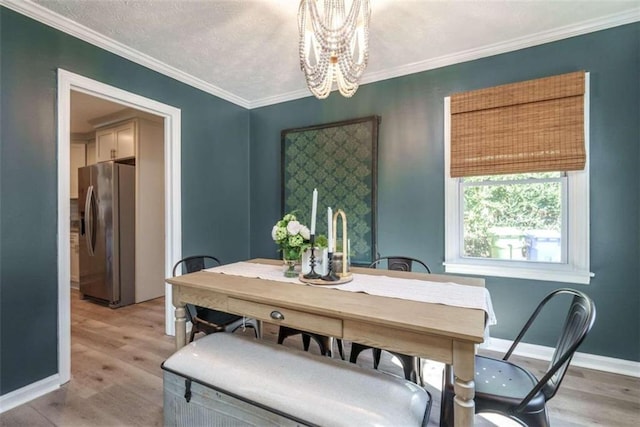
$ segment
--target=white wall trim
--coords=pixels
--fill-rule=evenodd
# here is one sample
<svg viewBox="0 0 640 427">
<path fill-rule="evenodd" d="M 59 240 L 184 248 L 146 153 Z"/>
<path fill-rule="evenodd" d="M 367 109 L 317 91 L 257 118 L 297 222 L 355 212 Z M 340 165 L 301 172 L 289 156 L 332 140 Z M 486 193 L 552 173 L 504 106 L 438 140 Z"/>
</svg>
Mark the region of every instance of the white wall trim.
<svg viewBox="0 0 640 427">
<path fill-rule="evenodd" d="M 0 0 L 3 5 L 17 12 L 127 59 L 201 90 L 245 108 L 250 109 L 271 105 L 311 96 L 307 88 L 261 99 L 247 100 L 129 47 L 75 22 L 29 0 Z M 361 80 L 361 85 L 408 75 L 460 63 L 531 47 L 572 37 L 640 21 L 640 7 L 631 10 L 535 34 L 435 58 L 375 72 L 365 72 Z"/>
<path fill-rule="evenodd" d="M 576 24 L 541 32 L 527 36 L 504 41 L 439 57 L 373 73 L 364 73 L 361 84 L 374 82 L 407 75 L 483 58 L 510 52 L 535 46 L 585 34 L 634 22 L 640 20 L 640 7 L 634 10 L 606 16 L 596 19 L 584 21 Z"/>
<path fill-rule="evenodd" d="M 614 358 L 592 354 L 576 352 L 571 362 L 572 366 L 596 370 L 633 377 L 640 378 L 640 362 Z M 550 361 L 554 350 L 552 347 L 530 344 L 521 342 L 514 352 L 515 355 L 539 360 Z M 490 338 L 488 344 L 481 345 L 482 349 L 494 351 L 505 354 L 514 341 L 495 338 Z"/>
<path fill-rule="evenodd" d="M 58 172 L 58 336 L 59 384 L 70 381 L 71 360 L 70 309 L 70 249 L 69 245 L 70 225 L 70 181 L 69 176 L 70 152 L 70 91 L 74 90 L 163 117 L 164 121 L 165 143 L 165 278 L 170 276 L 173 263 L 182 257 L 181 220 L 181 113 L 179 109 L 70 72 L 62 69 L 58 69 L 57 108 Z M 165 284 L 165 328 L 167 334 L 173 335 L 174 331 L 172 296 L 171 286 Z"/>
<path fill-rule="evenodd" d="M 57 390 L 60 386 L 61 382 L 58 374 L 56 374 L 8 393 L 0 396 L 0 414 L 37 398 L 53 391 Z"/>
</svg>

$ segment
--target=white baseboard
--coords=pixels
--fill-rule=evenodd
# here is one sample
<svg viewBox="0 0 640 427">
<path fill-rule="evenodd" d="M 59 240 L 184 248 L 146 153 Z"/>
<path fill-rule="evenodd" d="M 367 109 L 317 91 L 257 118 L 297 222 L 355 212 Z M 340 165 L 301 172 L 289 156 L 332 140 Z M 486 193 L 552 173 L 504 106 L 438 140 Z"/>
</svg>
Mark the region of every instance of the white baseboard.
<svg viewBox="0 0 640 427">
<path fill-rule="evenodd" d="M 576 352 L 572 359 L 571 364 L 573 366 L 640 378 L 640 362 L 626 360 L 584 353 Z M 520 343 L 514 352 L 515 355 L 541 360 L 550 361 L 554 350 L 553 348 L 544 346 L 525 343 Z M 495 338 L 490 338 L 487 345 L 482 345 L 481 348 L 502 353 L 506 353 L 513 341 Z"/>
<path fill-rule="evenodd" d="M 60 377 L 58 373 L 49 377 L 36 382 L 4 395 L 0 396 L 0 414 L 18 406 L 28 402 L 57 389 L 60 387 Z"/>
</svg>

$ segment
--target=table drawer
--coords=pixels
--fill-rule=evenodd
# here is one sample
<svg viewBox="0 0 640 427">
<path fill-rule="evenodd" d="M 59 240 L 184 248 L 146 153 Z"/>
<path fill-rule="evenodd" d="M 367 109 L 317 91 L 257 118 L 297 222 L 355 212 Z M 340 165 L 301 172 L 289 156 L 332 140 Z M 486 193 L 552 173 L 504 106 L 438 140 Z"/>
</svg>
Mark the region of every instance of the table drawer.
<svg viewBox="0 0 640 427">
<path fill-rule="evenodd" d="M 356 321 L 345 321 L 343 331 L 343 337 L 344 339 L 413 356 L 429 358 L 443 363 L 452 364 L 453 360 L 452 356 L 453 352 L 452 347 L 453 343 L 450 338 L 421 334 L 415 332 L 392 328 L 386 328 L 375 325 L 371 325 Z"/>
<path fill-rule="evenodd" d="M 288 326 L 307 331 L 334 337 L 342 338 L 342 320 L 281 307 L 233 298 L 228 298 L 228 310 L 233 313 L 240 314 L 279 325 Z"/>
</svg>

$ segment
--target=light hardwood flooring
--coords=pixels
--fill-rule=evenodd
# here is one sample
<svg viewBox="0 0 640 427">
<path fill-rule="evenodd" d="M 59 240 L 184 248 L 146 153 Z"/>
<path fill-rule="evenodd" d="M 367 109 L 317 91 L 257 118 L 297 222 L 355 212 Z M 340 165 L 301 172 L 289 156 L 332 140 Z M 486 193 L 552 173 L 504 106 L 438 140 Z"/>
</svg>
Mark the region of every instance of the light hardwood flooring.
<svg viewBox="0 0 640 427">
<path fill-rule="evenodd" d="M 72 290 L 71 331 L 72 335 L 71 360 L 71 381 L 56 391 L 0 415 L 0 426 L 12 427 L 23 426 L 35 427 L 46 426 L 162 426 L 162 384 L 160 364 L 174 352 L 173 338 L 164 334 L 164 298 L 112 310 L 78 298 L 77 291 Z M 558 393 L 549 403 L 552 426 L 635 426 L 640 424 L 640 379 L 571 367 Z M 431 393 L 434 399 L 429 426 L 438 426 L 442 364 L 425 361 L 424 368 L 426 387 Z M 547 363 L 535 360 L 515 358 L 538 375 L 545 367 Z M 400 374 L 401 370 L 387 353 L 383 353 L 381 369 Z M 500 418 L 478 418 L 479 425 L 514 425 Z M 277 328 L 272 325 L 265 325 L 264 339 L 276 341 Z M 364 352 L 358 361 L 361 366 L 371 366 L 370 352 Z M 301 348 L 300 337 L 290 337 L 284 344 L 297 348 Z M 314 344 L 311 351 L 318 352 Z"/>
</svg>

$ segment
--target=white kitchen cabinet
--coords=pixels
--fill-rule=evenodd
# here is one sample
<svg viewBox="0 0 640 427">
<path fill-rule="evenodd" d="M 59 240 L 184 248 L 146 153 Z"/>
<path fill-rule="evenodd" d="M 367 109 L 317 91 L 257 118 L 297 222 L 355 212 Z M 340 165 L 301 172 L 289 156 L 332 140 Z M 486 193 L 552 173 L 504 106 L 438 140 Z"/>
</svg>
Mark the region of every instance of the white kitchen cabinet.
<svg viewBox="0 0 640 427">
<path fill-rule="evenodd" d="M 85 144 L 75 143 L 70 143 L 70 199 L 78 199 L 78 168 L 86 166 L 86 148 Z"/>
<path fill-rule="evenodd" d="M 136 120 L 131 120 L 118 125 L 100 129 L 96 131 L 96 161 L 99 162 L 131 158 L 135 157 L 136 147 Z"/>
<path fill-rule="evenodd" d="M 79 233 L 73 231 L 70 235 L 70 273 L 72 282 L 79 282 Z"/>
</svg>

